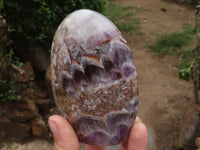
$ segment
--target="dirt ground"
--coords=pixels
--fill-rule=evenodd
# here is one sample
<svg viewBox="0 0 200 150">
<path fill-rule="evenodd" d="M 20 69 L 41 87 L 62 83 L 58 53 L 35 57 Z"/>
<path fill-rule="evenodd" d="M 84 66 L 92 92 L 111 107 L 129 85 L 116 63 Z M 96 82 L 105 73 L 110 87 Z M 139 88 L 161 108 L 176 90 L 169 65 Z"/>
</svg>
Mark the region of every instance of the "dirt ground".
<svg viewBox="0 0 200 150">
<path fill-rule="evenodd" d="M 163 57 L 153 56 L 147 46 L 153 43 L 159 35 L 173 32 L 174 31 L 181 30 L 184 24 L 189 24 L 194 25 L 195 21 L 194 14 L 194 9 L 188 8 L 185 6 L 181 6 L 174 3 L 169 3 L 158 0 L 116 0 L 117 3 L 123 6 L 132 6 L 138 8 L 145 8 L 135 15 L 140 18 L 142 35 L 130 33 L 123 34 L 125 38 L 128 42 L 130 47 L 133 51 L 133 55 L 138 74 L 140 98 L 139 109 L 138 115 L 153 133 L 155 140 L 155 146 L 154 150 L 171 150 L 177 141 L 179 128 L 183 119 L 184 111 L 188 103 L 193 100 L 193 86 L 191 82 L 188 82 L 178 79 L 178 69 L 177 67 L 178 59 L 174 57 Z M 39 150 L 48 149 L 52 149 L 52 144 L 39 140 L 37 140 L 30 143 L 28 143 L 22 146 L 15 144 L 8 144 L 3 147 L 2 150 L 26 150 L 34 150 L 39 148 Z M 161 11 L 160 8 L 165 8 L 166 12 Z"/>
<path fill-rule="evenodd" d="M 193 100 L 193 88 L 192 83 L 188 82 L 178 79 L 178 70 L 177 66 L 178 62 L 177 58 L 171 57 L 162 57 L 162 58 L 154 56 L 152 54 L 147 47 L 155 41 L 159 35 L 170 33 L 176 31 L 181 30 L 184 24 L 189 24 L 194 25 L 195 22 L 194 9 L 188 8 L 173 3 L 169 3 L 158 0 L 142 0 L 138 1 L 128 0 L 117 0 L 118 3 L 124 6 L 132 6 L 140 8 L 144 8 L 147 10 L 139 12 L 137 15 L 141 20 L 141 31 L 143 34 L 139 36 L 127 34 L 125 37 L 133 50 L 133 55 L 138 73 L 140 97 L 139 110 L 138 114 L 141 118 L 146 124 L 149 128 L 153 129 L 155 141 L 157 146 L 157 150 L 171 150 L 174 145 L 178 142 L 178 137 L 179 129 L 183 120 L 184 112 L 185 108 L 189 101 Z M 165 8 L 166 12 L 161 11 L 160 8 Z"/>
</svg>

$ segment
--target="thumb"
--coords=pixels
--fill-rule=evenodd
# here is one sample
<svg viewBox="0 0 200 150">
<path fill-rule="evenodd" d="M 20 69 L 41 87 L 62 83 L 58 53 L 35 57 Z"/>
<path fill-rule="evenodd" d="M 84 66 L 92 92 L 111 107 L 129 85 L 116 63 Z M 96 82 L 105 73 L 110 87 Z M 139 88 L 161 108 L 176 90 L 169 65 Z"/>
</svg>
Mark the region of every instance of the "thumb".
<svg viewBox="0 0 200 150">
<path fill-rule="evenodd" d="M 133 127 L 132 126 L 131 132 L 129 136 L 128 143 L 128 150 L 133 150 L 131 149 L 138 150 L 146 150 L 147 148 L 148 138 L 148 134 L 147 129 L 144 123 L 137 117 L 136 116 L 136 120 Z"/>
<path fill-rule="evenodd" d="M 51 130 L 53 134 L 54 142 L 54 150 L 78 150 L 80 149 L 80 145 L 77 137 L 73 129 L 66 119 L 58 115 L 54 115 L 50 117 L 49 118 L 48 122 Z"/>
<path fill-rule="evenodd" d="M 142 123 L 142 122 L 137 116 L 134 124 L 131 130 L 128 140 L 123 143 L 122 142 L 122 146 L 120 150 L 146 150 L 147 148 L 148 136 L 147 129 L 144 123 Z"/>
</svg>

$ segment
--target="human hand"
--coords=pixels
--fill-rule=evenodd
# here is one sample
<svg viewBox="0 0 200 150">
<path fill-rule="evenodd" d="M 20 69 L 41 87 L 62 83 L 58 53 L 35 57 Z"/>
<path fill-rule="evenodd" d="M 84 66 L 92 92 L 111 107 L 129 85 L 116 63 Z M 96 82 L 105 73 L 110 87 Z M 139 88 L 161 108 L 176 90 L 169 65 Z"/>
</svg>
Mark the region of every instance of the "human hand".
<svg viewBox="0 0 200 150">
<path fill-rule="evenodd" d="M 58 115 L 54 115 L 50 117 L 48 122 L 49 122 L 50 127 L 53 134 L 54 140 L 54 150 L 80 150 L 80 144 L 78 138 L 75 133 L 73 129 L 66 119 Z M 128 140 L 122 143 L 120 150 L 146 150 L 147 147 L 148 135 L 146 127 L 138 117 L 136 117 L 136 120 L 131 130 Z M 85 144 L 85 150 L 105 150 L 105 147 L 101 146 L 97 146 L 89 145 Z"/>
</svg>

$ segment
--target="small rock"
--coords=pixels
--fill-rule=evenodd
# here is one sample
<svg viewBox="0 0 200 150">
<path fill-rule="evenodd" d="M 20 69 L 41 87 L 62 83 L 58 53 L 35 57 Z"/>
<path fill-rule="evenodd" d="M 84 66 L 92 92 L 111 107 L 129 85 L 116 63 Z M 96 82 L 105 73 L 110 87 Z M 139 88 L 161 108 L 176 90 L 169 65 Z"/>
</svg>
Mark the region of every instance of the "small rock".
<svg viewBox="0 0 200 150">
<path fill-rule="evenodd" d="M 193 102 L 190 102 L 186 110 L 184 117 L 185 118 L 182 124 L 182 126 L 180 130 L 178 141 L 178 147 L 184 148 L 188 149 L 187 148 L 191 149 L 195 147 L 194 142 L 197 136 L 198 137 L 200 133 L 199 127 L 200 125 L 200 119 L 199 115 L 200 113 L 200 109 L 198 105 L 193 104 Z"/>
<path fill-rule="evenodd" d="M 45 107 L 49 105 L 50 101 L 50 99 L 38 99 L 36 100 L 36 104 L 37 104 L 41 107 Z"/>
<path fill-rule="evenodd" d="M 45 91 L 41 91 L 43 92 L 37 92 L 36 95 L 38 98 L 46 98 L 48 95 L 49 94 Z"/>
<path fill-rule="evenodd" d="M 22 110 L 15 108 L 8 108 L 7 112 L 9 113 L 7 115 L 10 120 L 18 122 L 26 122 L 36 117 L 34 113 L 32 111 L 26 110 Z"/>
<path fill-rule="evenodd" d="M 11 102 L 6 106 L 6 110 L 5 113 L 6 113 L 8 118 L 13 121 L 20 122 L 26 122 L 39 116 L 38 110 L 36 104 L 32 101 L 26 97 L 23 98 L 25 99 L 23 99 L 18 102 Z"/>
<path fill-rule="evenodd" d="M 30 98 L 36 98 L 34 94 L 35 92 L 36 91 L 32 88 L 26 88 L 28 89 L 24 89 L 21 93 L 22 95 L 27 97 Z"/>
<path fill-rule="evenodd" d="M 24 139 L 29 137 L 32 134 L 30 134 L 31 129 L 31 125 L 28 123 L 22 123 L 10 121 L 2 121 L 1 119 L 0 124 L 0 138 L 4 140 L 15 141 L 20 141 Z"/>
<path fill-rule="evenodd" d="M 2 130 L 0 130 L 0 138 L 7 136 L 6 135 L 6 131 Z"/>
<path fill-rule="evenodd" d="M 24 87 L 25 89 L 27 85 L 25 84 L 27 83 L 17 82 L 14 84 L 15 92 L 17 93 L 21 93 L 19 92 L 23 91 Z"/>
<path fill-rule="evenodd" d="M 4 28 L 8 25 L 6 25 L 6 21 L 0 14 L 0 28 Z"/>
<path fill-rule="evenodd" d="M 27 82 L 27 81 L 34 80 L 35 76 L 33 69 L 30 62 L 26 62 L 22 67 L 23 70 L 25 70 L 25 74 L 23 76 L 24 81 Z"/>
<path fill-rule="evenodd" d="M 51 100 L 52 99 L 53 100 L 54 99 L 52 91 L 52 87 L 51 78 L 51 67 L 50 65 L 47 69 L 45 76 L 46 86 L 48 94 Z"/>
<path fill-rule="evenodd" d="M 51 85 L 51 66 L 49 66 L 46 71 L 45 78 L 46 82 Z"/>
<path fill-rule="evenodd" d="M 197 137 L 195 140 L 195 144 L 199 149 L 200 147 L 200 137 Z"/>
<path fill-rule="evenodd" d="M 45 140 L 37 139 L 33 139 L 35 140 L 28 141 L 24 143 L 14 142 L 13 143 L 7 142 L 2 143 L 0 147 L 1 147 L 1 150 L 52 150 L 53 148 L 53 143 L 51 143 Z"/>
<path fill-rule="evenodd" d="M 35 101 L 38 106 L 39 109 L 41 114 L 43 115 L 41 116 L 47 116 L 49 113 L 52 103 L 50 99 L 38 99 Z M 44 118 L 45 120 L 48 118 Z"/>
<path fill-rule="evenodd" d="M 46 91 L 44 91 L 40 92 L 36 90 L 36 87 L 32 88 L 29 88 L 22 91 L 22 95 L 23 95 L 31 99 L 35 99 L 42 98 L 42 99 L 47 97 L 48 95 Z"/>
<path fill-rule="evenodd" d="M 162 7 L 159 9 L 164 12 L 168 11 L 167 10 L 166 8 Z"/>
<path fill-rule="evenodd" d="M 33 80 L 34 80 L 35 76 L 34 78 L 35 75 L 32 67 L 30 63 L 31 62 L 27 62 L 25 63 L 24 63 L 22 67 L 16 66 L 18 65 L 11 64 L 10 67 L 13 71 L 12 72 L 14 71 L 14 77 L 13 75 L 11 79 L 14 80 L 16 80 L 22 82 L 27 82 Z"/>
<path fill-rule="evenodd" d="M 4 57 L 2 52 L 0 51 L 0 65 L 1 63 L 0 68 L 0 80 L 3 80 L 11 78 L 10 77 L 10 75 L 7 69 L 8 68 L 8 64 L 5 62 Z M 0 50 L 1 48 L 2 47 L 1 44 L 2 46 L 1 41 L 1 35 L 0 36 Z M 1 33 L 1 31 L 0 29 L 0 35 Z"/>
<path fill-rule="evenodd" d="M 44 139 L 50 139 L 52 136 L 50 131 L 47 125 L 42 119 L 43 118 L 36 118 L 36 119 L 32 121 L 32 131 L 33 135 L 35 135 L 37 137 Z"/>
<path fill-rule="evenodd" d="M 38 108 L 37 107 L 35 103 L 36 102 L 34 102 L 28 98 L 26 97 L 24 97 L 23 101 L 24 99 L 24 101 L 27 105 L 28 109 L 32 111 L 36 116 L 39 116 Z"/>
<path fill-rule="evenodd" d="M 53 115 L 58 114 L 56 115 L 61 115 L 61 114 L 57 107 L 54 107 L 50 109 L 50 111 L 49 115 Z"/>
</svg>

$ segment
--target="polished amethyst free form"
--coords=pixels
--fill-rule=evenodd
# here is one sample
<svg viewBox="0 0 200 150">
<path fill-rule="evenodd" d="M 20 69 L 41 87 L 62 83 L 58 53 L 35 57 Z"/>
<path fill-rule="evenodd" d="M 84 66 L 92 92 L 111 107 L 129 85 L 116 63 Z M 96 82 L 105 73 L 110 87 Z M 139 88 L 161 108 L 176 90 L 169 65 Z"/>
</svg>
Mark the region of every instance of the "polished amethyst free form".
<svg viewBox="0 0 200 150">
<path fill-rule="evenodd" d="M 73 12 L 65 18 L 59 26 L 55 34 L 52 45 L 51 58 L 52 84 L 54 97 L 58 108 L 63 116 L 71 123 L 80 141 L 81 142 L 94 145 L 113 145 L 118 144 L 127 139 L 131 128 L 134 122 L 137 113 L 138 97 L 138 86 L 136 76 L 136 71 L 131 52 L 120 32 L 112 22 L 101 14 L 91 10 L 84 9 Z"/>
</svg>

